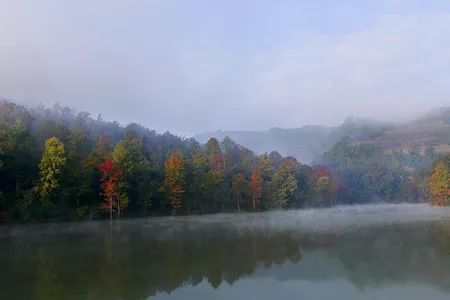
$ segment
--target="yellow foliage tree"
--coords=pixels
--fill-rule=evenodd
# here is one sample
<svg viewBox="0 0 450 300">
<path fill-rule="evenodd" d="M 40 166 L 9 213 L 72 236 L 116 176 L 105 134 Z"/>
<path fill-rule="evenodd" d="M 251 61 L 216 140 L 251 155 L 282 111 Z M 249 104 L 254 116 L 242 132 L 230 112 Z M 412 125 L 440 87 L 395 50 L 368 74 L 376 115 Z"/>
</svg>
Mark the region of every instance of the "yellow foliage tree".
<svg viewBox="0 0 450 300">
<path fill-rule="evenodd" d="M 432 204 L 442 206 L 450 204 L 450 173 L 449 166 L 444 163 L 445 162 L 439 161 L 441 162 L 436 163 L 433 169 L 433 171 L 429 179 L 429 185 L 430 193 L 432 200 Z"/>
</svg>

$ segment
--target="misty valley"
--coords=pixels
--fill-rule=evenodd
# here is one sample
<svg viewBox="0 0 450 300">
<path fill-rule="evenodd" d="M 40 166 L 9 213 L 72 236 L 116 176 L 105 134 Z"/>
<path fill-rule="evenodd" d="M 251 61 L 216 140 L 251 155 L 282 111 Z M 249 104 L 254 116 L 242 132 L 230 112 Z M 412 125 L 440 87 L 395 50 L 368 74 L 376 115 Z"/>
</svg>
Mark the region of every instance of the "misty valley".
<svg viewBox="0 0 450 300">
<path fill-rule="evenodd" d="M 450 109 L 439 110 L 413 122 L 396 126 L 348 120 L 338 129 L 342 136 L 306 165 L 293 156 L 283 156 L 275 151 L 259 153 L 238 144 L 228 137 L 219 140 L 212 135 L 203 144 L 192 138 L 182 138 L 169 133 L 159 134 L 138 124 L 123 126 L 60 106 L 27 108 L 4 100 L 0 105 L 0 223 L 0 289 L 5 299 L 206 299 L 290 298 L 327 299 L 337 294 L 347 299 L 447 299 L 450 295 L 450 165 L 449 146 Z"/>
<path fill-rule="evenodd" d="M 449 0 L 262 0 L 88 0 L 46 0 L 32 1 L 0 0 L 0 300 L 291 300 L 450 300 L 450 11 Z"/>
</svg>

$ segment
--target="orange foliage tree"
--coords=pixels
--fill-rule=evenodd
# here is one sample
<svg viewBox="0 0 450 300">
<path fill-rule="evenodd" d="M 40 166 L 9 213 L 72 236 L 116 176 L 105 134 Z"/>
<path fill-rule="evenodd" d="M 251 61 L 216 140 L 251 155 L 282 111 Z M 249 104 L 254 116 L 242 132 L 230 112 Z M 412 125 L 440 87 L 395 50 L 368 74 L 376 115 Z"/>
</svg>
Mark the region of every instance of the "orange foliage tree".
<svg viewBox="0 0 450 300">
<path fill-rule="evenodd" d="M 171 154 L 166 162 L 165 169 L 165 180 L 164 184 L 169 198 L 170 204 L 172 207 L 174 215 L 176 210 L 182 207 L 182 195 L 185 191 L 184 190 L 185 175 L 184 166 L 184 162 L 183 158 L 180 153 L 176 152 Z"/>
<path fill-rule="evenodd" d="M 257 205 L 258 204 L 261 198 L 262 194 L 263 181 L 261 176 L 259 172 L 253 172 L 250 179 L 250 191 L 252 199 L 252 206 L 253 210 L 255 210 Z"/>
</svg>

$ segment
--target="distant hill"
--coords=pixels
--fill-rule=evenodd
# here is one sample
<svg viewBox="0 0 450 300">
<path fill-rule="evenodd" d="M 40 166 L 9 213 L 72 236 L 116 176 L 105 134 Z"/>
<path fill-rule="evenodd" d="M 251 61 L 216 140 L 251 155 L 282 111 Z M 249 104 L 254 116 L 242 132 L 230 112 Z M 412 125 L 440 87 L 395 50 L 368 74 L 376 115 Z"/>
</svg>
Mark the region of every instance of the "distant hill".
<svg viewBox="0 0 450 300">
<path fill-rule="evenodd" d="M 427 147 L 433 147 L 436 152 L 441 153 L 450 153 L 450 107 L 446 107 L 435 110 L 416 120 L 405 123 L 391 128 L 387 130 L 380 135 L 373 139 L 368 139 L 364 142 L 373 143 L 380 146 L 385 149 L 392 150 L 402 151 L 404 152 L 412 150 L 414 148 L 423 153 Z"/>
<path fill-rule="evenodd" d="M 432 146 L 437 153 L 450 153 L 450 107 L 445 107 L 433 111 L 416 120 L 400 124 L 391 124 L 368 120 L 348 118 L 342 125 L 333 127 L 319 126 L 305 126 L 300 128 L 288 129 L 275 128 L 265 131 L 220 131 L 203 133 L 193 136 L 198 141 L 203 143 L 211 137 L 222 139 L 227 136 L 242 145 L 258 153 L 276 151 L 283 155 L 292 155 L 304 163 L 312 163 L 320 158 L 321 154 L 329 149 L 344 138 L 353 143 L 371 143 L 376 144 L 387 150 L 409 151 L 414 148 L 422 152 L 428 147 Z"/>
<path fill-rule="evenodd" d="M 267 131 L 223 131 L 209 132 L 196 135 L 194 138 L 201 143 L 205 142 L 211 137 L 222 139 L 227 136 L 242 145 L 259 153 L 266 152 L 277 151 L 284 155 L 290 155 L 295 157 L 303 163 L 310 163 L 319 158 L 321 154 L 331 148 L 337 142 L 345 137 L 354 142 L 363 140 L 367 138 L 375 138 L 393 126 L 391 125 L 372 121 L 349 118 L 342 125 L 333 127 L 319 126 L 305 126 L 300 128 L 290 129 L 273 128 Z"/>
</svg>

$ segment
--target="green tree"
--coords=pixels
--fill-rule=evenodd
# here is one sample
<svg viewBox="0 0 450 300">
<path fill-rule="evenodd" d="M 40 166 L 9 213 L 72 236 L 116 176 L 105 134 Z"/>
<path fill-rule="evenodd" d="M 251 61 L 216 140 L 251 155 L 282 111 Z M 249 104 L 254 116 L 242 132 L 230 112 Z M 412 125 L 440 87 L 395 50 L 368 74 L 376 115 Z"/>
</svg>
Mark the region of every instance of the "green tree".
<svg viewBox="0 0 450 300">
<path fill-rule="evenodd" d="M 89 199 L 92 199 L 91 188 L 91 171 L 85 159 L 89 152 L 90 148 L 90 144 L 86 132 L 80 128 L 72 131 L 68 138 L 68 142 L 66 145 L 67 158 L 65 171 L 61 183 L 62 188 L 66 191 L 65 196 L 68 206 L 75 209 L 75 212 L 78 217 L 84 217 L 87 213 L 87 207 Z"/>
<path fill-rule="evenodd" d="M 29 123 L 29 116 L 25 113 L 20 108 L 0 105 L 0 206 L 0 211 L 6 211 L 13 215 L 23 219 L 28 218 L 28 210 L 32 203 L 33 195 L 31 189 L 34 181 L 37 174 L 36 169 L 38 158 L 34 153 L 33 149 L 35 149 L 30 132 Z M 1 111 L 3 109 L 15 115 L 13 116 L 4 115 Z"/>
<path fill-rule="evenodd" d="M 315 185 L 314 187 L 320 199 L 318 200 L 322 203 L 324 203 L 327 199 L 328 201 L 329 193 L 328 193 L 331 183 L 331 178 L 328 176 L 321 176 L 316 180 Z"/>
<path fill-rule="evenodd" d="M 193 155 L 191 161 L 191 178 L 189 181 L 190 185 L 189 191 L 191 195 L 192 200 L 195 201 L 194 205 L 200 207 L 208 200 L 208 177 L 209 167 L 208 158 L 205 152 L 204 152 L 198 147 L 193 151 Z"/>
<path fill-rule="evenodd" d="M 87 156 L 82 158 L 82 163 L 84 167 L 84 177 L 83 181 L 87 186 L 86 190 L 87 195 L 84 195 L 85 199 L 83 199 L 88 207 L 83 207 L 87 209 L 92 209 L 93 212 L 97 210 L 98 205 L 101 200 L 100 196 L 101 194 L 101 188 L 99 184 L 101 180 L 101 173 L 98 168 L 109 156 L 108 147 L 108 139 L 103 135 L 99 135 L 96 140 L 95 146 L 92 150 Z M 84 211 L 85 214 L 89 211 Z M 81 211 L 81 215 L 84 213 Z"/>
<path fill-rule="evenodd" d="M 260 174 L 265 181 L 269 180 L 271 178 L 273 170 L 272 165 L 270 161 L 269 157 L 267 153 L 266 153 L 259 155 L 257 158 L 257 169 Z"/>
<path fill-rule="evenodd" d="M 273 204 L 278 207 L 282 208 L 286 207 L 289 201 L 293 196 L 297 188 L 297 181 L 293 175 L 291 174 L 286 166 L 280 166 L 275 173 L 270 183 L 271 196 Z"/>
<path fill-rule="evenodd" d="M 145 147 L 143 138 L 138 136 L 135 132 L 128 131 L 124 139 L 118 142 L 115 146 L 110 156 L 112 161 L 124 172 L 124 176 L 120 183 L 121 194 L 126 196 L 130 201 L 129 205 L 131 209 L 137 209 L 137 206 L 148 208 L 151 197 L 151 185 L 149 181 L 149 173 L 151 170 L 151 165 Z"/>
<path fill-rule="evenodd" d="M 38 189 L 41 199 L 41 203 L 45 206 L 51 205 L 52 194 L 59 186 L 59 182 L 63 168 L 66 163 L 65 148 L 63 143 L 59 139 L 55 137 L 51 137 L 45 141 L 44 150 L 39 166 L 40 172 L 40 184 Z"/>
<path fill-rule="evenodd" d="M 240 173 L 235 174 L 232 179 L 232 187 L 233 199 L 236 203 L 238 211 L 239 213 L 241 209 L 241 204 L 243 197 L 244 192 L 246 188 L 246 180 L 244 175 L 242 172 L 238 172 Z"/>
</svg>

